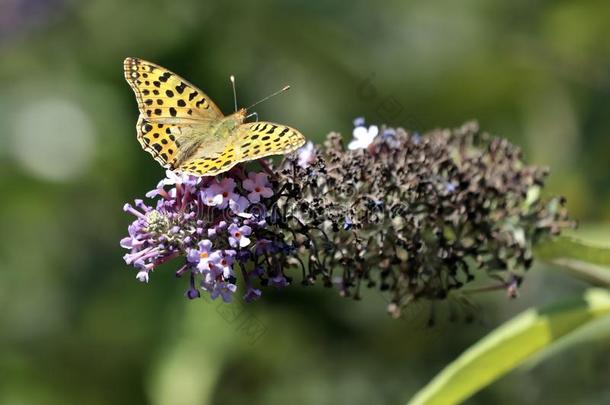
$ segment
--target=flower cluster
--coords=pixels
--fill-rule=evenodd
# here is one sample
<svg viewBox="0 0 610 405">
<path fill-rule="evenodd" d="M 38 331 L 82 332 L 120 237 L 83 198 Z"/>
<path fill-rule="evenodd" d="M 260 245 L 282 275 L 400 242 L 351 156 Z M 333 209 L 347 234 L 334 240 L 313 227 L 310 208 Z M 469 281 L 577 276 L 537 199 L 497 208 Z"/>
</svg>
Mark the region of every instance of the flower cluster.
<svg viewBox="0 0 610 405">
<path fill-rule="evenodd" d="M 219 296 L 230 302 L 232 294 L 237 290 L 235 268 L 239 267 L 248 285 L 245 299 L 257 298 L 261 291 L 253 287 L 252 278 L 264 276 L 258 269 L 248 271 L 243 264 L 256 261 L 263 248 L 264 238 L 258 238 L 254 244 L 250 236 L 266 228 L 266 220 L 262 202 L 274 196 L 267 174 L 251 172 L 246 175 L 241 169 L 234 169 L 229 176 L 219 179 L 181 175 L 168 171 L 167 176 L 146 197 L 158 199 L 152 207 L 137 199 L 134 205 L 126 204 L 123 209 L 137 217 L 128 229 L 130 235 L 121 241 L 121 246 L 131 251 L 123 257 L 126 263 L 138 268 L 137 279 L 147 283 L 152 270 L 158 265 L 175 258 L 182 257 L 183 263 L 176 273 L 178 277 L 189 273 L 190 286 L 185 295 L 192 299 L 200 296 L 200 290 L 207 292 L 213 299 Z"/>
<path fill-rule="evenodd" d="M 571 225 L 560 197 L 542 201 L 539 196 L 547 170 L 522 164 L 519 149 L 502 139 L 489 136 L 472 123 L 454 130 L 439 130 L 423 135 L 399 129 L 364 125 L 364 119 L 356 119 L 353 140 L 345 147 L 340 134 L 330 133 L 323 146 L 306 145 L 297 153 L 285 156 L 277 168 L 269 173 L 249 171 L 242 165 L 217 178 L 197 178 L 171 173 L 147 196 L 158 200 L 152 207 L 139 200 L 125 208 L 137 217 L 121 245 L 132 251 L 124 257 L 127 263 L 138 268 L 138 280 L 148 281 L 150 271 L 158 264 L 179 256 L 183 262 L 177 274 L 190 274 L 189 298 L 198 297 L 201 290 L 229 301 L 239 277 L 244 281 L 244 298 L 251 301 L 261 295 L 261 286 L 283 287 L 291 283 L 290 268 L 297 268 L 305 286 L 319 281 L 346 296 L 358 298 L 361 286 L 378 289 L 388 296 L 393 312 L 416 299 L 441 299 L 483 273 L 497 280 L 513 294 L 533 260 L 532 247 L 541 240 Z"/>
</svg>

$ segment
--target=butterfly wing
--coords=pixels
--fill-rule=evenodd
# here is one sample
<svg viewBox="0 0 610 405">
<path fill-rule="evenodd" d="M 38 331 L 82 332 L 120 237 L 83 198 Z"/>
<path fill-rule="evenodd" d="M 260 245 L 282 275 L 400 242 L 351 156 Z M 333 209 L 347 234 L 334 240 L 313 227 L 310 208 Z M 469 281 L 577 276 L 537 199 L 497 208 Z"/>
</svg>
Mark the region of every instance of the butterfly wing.
<svg viewBox="0 0 610 405">
<path fill-rule="evenodd" d="M 137 138 L 143 149 L 152 155 L 156 161 L 166 168 L 174 169 L 176 165 L 193 155 L 201 143 L 201 139 L 209 131 L 210 125 L 206 122 L 201 122 L 185 124 L 174 124 L 154 122 L 150 121 L 140 113 L 137 125 Z M 211 152 L 224 149 L 224 145 L 220 145 L 211 148 Z"/>
<path fill-rule="evenodd" d="M 236 130 L 235 139 L 231 142 L 235 149 L 235 154 L 240 162 L 245 161 L 252 160 L 271 155 L 291 153 L 300 147 L 305 143 L 305 137 L 297 130 L 288 126 L 283 125 L 270 122 L 260 122 L 245 123 L 238 126 Z"/>
<path fill-rule="evenodd" d="M 207 95 L 190 83 L 174 73 L 158 65 L 136 58 L 129 57 L 124 60 L 124 74 L 125 78 L 132 88 L 136 96 L 140 112 L 148 121 L 169 124 L 185 124 L 200 121 L 218 120 L 223 118 L 223 114 Z"/>
<path fill-rule="evenodd" d="M 239 125 L 235 130 L 226 148 L 214 156 L 206 156 L 196 155 L 179 166 L 177 170 L 197 175 L 212 176 L 227 171 L 240 162 L 254 160 L 270 155 L 290 153 L 305 144 L 305 137 L 297 130 L 287 126 L 269 122 L 254 122 Z"/>
<path fill-rule="evenodd" d="M 137 130 L 137 138 L 144 150 L 151 154 L 163 167 L 172 168 L 192 155 L 198 147 L 198 135 L 207 133 L 214 122 L 223 118 L 223 114 L 207 95 L 190 83 L 174 73 L 158 65 L 136 58 L 126 58 L 124 62 L 124 76 L 136 95 L 140 115 L 136 126 Z"/>
</svg>

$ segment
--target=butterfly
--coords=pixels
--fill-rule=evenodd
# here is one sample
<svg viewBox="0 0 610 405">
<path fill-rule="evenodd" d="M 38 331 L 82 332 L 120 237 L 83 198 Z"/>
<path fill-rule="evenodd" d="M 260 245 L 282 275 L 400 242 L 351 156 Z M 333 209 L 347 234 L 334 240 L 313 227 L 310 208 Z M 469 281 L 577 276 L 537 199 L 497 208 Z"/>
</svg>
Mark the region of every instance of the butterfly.
<svg viewBox="0 0 610 405">
<path fill-rule="evenodd" d="M 259 121 L 245 123 L 247 109 L 243 108 L 226 117 L 209 97 L 196 87 L 176 74 L 158 65 L 136 58 L 129 57 L 124 60 L 124 76 L 135 93 L 140 114 L 137 123 L 137 138 L 143 149 L 152 155 L 163 167 L 200 176 L 211 176 L 227 171 L 240 162 L 255 160 L 270 155 L 290 153 L 305 144 L 305 137 L 296 129 L 276 123 Z"/>
</svg>

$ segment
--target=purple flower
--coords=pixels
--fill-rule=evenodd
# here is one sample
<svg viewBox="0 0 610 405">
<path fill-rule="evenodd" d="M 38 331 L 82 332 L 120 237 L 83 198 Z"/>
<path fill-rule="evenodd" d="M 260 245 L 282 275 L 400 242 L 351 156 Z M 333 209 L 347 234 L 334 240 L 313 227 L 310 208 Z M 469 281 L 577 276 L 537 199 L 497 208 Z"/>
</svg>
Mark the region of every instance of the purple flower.
<svg viewBox="0 0 610 405">
<path fill-rule="evenodd" d="M 297 151 L 298 155 L 298 160 L 297 164 L 302 168 L 307 168 L 311 163 L 315 161 L 317 157 L 315 148 L 312 142 L 310 140 L 302 147 Z"/>
<path fill-rule="evenodd" d="M 261 196 L 265 198 L 270 198 L 273 194 L 273 190 L 269 187 L 270 185 L 266 174 L 262 173 L 256 173 L 250 172 L 248 178 L 243 181 L 243 186 L 245 190 L 250 191 L 248 198 L 251 202 L 256 203 L 260 202 Z"/>
<path fill-rule="evenodd" d="M 348 230 L 352 228 L 353 222 L 350 217 L 346 216 L 344 220 L 343 228 L 344 230 Z"/>
<path fill-rule="evenodd" d="M 226 250 L 222 251 L 215 251 L 213 254 L 214 258 L 210 261 L 209 270 L 204 273 L 204 277 L 201 283 L 201 288 L 210 293 L 210 298 L 215 299 L 220 295 L 225 303 L 230 301 L 233 293 L 236 291 L 235 279 L 232 267 L 235 254 L 235 250 Z"/>
<path fill-rule="evenodd" d="M 363 117 L 358 117 L 354 119 L 353 122 L 354 127 L 360 127 L 365 125 L 365 118 Z"/>
<path fill-rule="evenodd" d="M 179 236 L 174 232 L 171 223 L 179 217 L 175 214 L 162 209 L 158 210 L 144 205 L 141 200 L 136 200 L 137 209 L 129 204 L 125 204 L 124 210 L 134 215 L 136 219 L 128 228 L 129 236 L 122 239 L 120 243 L 122 247 L 131 250 L 124 257 L 126 264 L 132 265 L 138 269 L 137 279 L 144 283 L 149 281 L 149 272 L 153 270 L 156 265 L 168 260 L 179 251 L 181 242 L 176 239 L 176 237 L 182 240 L 188 236 L 189 232 L 180 231 Z"/>
<path fill-rule="evenodd" d="M 237 290 L 237 286 L 233 283 L 223 281 L 216 283 L 210 292 L 210 297 L 215 300 L 219 296 L 221 296 L 224 302 L 231 302 L 233 293 Z"/>
<path fill-rule="evenodd" d="M 189 299 L 195 299 L 200 297 L 200 292 L 193 286 L 192 286 L 185 292 L 185 296 Z"/>
<path fill-rule="evenodd" d="M 226 208 L 229 204 L 229 200 L 237 200 L 239 196 L 234 192 L 235 186 L 235 180 L 228 177 L 222 179 L 220 183 L 216 182 L 212 183 L 208 188 L 204 189 L 203 196 L 204 204 L 211 206 L 215 206 L 220 209 Z"/>
<path fill-rule="evenodd" d="M 212 238 L 216 236 L 220 233 L 225 229 L 227 224 L 226 221 L 220 221 L 215 225 L 210 227 L 207 231 L 208 237 Z"/>
<path fill-rule="evenodd" d="M 178 185 L 194 187 L 201 181 L 201 178 L 181 172 L 177 172 L 170 170 L 166 170 L 166 178 L 161 180 L 156 188 L 161 188 L 165 186 L 173 186 Z"/>
<path fill-rule="evenodd" d="M 146 197 L 153 198 L 159 195 L 167 199 L 176 198 L 177 188 L 172 188 L 169 193 L 165 189 L 166 186 L 174 186 L 183 188 L 185 192 L 191 192 L 195 187 L 201 183 L 201 178 L 185 173 L 174 172 L 170 170 L 166 170 L 166 177 L 160 181 L 155 189 L 146 193 Z"/>
<path fill-rule="evenodd" d="M 289 285 L 288 281 L 284 275 L 283 273 L 279 272 L 278 274 L 273 277 L 272 276 L 269 280 L 269 284 L 277 288 L 281 288 L 285 287 Z"/>
<path fill-rule="evenodd" d="M 253 287 L 252 286 L 248 286 L 247 290 L 243 297 L 243 298 L 245 302 L 252 302 L 258 299 L 259 299 L 262 294 L 261 290 Z"/>
<path fill-rule="evenodd" d="M 201 191 L 201 199 L 205 205 L 213 207 L 218 206 L 223 203 L 223 199 L 222 194 L 218 192 L 218 187 L 211 186 Z"/>
<path fill-rule="evenodd" d="M 221 275 L 226 279 L 233 276 L 233 271 L 232 267 L 234 259 L 236 252 L 233 250 L 225 250 L 220 252 L 220 256 L 218 260 L 216 269 L 218 270 L 217 273 Z"/>
<path fill-rule="evenodd" d="M 240 227 L 236 223 L 230 224 L 228 228 L 229 236 L 229 242 L 232 247 L 245 247 L 249 245 L 251 241 L 247 236 L 251 235 L 252 230 L 250 226 L 245 225 Z"/>
<path fill-rule="evenodd" d="M 396 130 L 393 128 L 385 128 L 382 134 L 383 139 L 384 138 L 395 138 L 396 136 Z"/>
<path fill-rule="evenodd" d="M 124 210 L 136 217 L 128 228 L 128 235 L 120 240 L 120 245 L 129 251 L 124 257 L 127 264 L 138 269 L 136 277 L 140 282 L 148 282 L 152 271 L 160 264 L 177 257 L 186 258 L 185 262 L 176 272 L 176 276 L 190 275 L 190 287 L 185 294 L 190 300 L 200 296 L 196 284 L 209 293 L 212 298 L 221 296 L 225 302 L 230 300 L 237 287 L 233 268 L 235 259 L 247 265 L 255 256 L 248 250 L 237 251 L 226 247 L 243 248 L 251 245 L 253 229 L 266 227 L 267 207 L 260 201 L 273 195 L 270 183 L 265 173 L 250 173 L 244 182 L 244 189 L 236 189 L 236 179 L 228 175 L 221 180 L 210 178 L 201 178 L 185 174 L 168 171 L 165 178 L 159 182 L 156 189 L 147 194 L 153 201 L 150 206 L 137 199 L 134 204 L 125 204 Z M 259 212 L 247 212 L 252 206 L 251 200 L 258 201 Z M 253 299 L 261 293 L 253 287 L 248 295 Z M 266 277 L 263 271 L 257 278 Z M 251 287 L 251 279 L 246 284 Z"/>
<path fill-rule="evenodd" d="M 393 128 L 385 128 L 382 134 L 382 137 L 384 141 L 389 147 L 394 148 L 400 148 L 401 144 L 400 140 L 397 138 L 396 134 L 396 130 Z"/>
<path fill-rule="evenodd" d="M 246 212 L 246 211 L 250 205 L 250 201 L 246 197 L 240 196 L 235 200 L 229 200 L 229 207 L 233 213 L 240 217 L 245 218 L 251 218 L 252 214 Z"/>
<path fill-rule="evenodd" d="M 142 270 L 137 273 L 136 278 L 138 281 L 148 283 L 149 279 L 148 271 L 146 270 Z"/>
<path fill-rule="evenodd" d="M 198 249 L 190 249 L 187 254 L 187 261 L 192 264 L 196 266 L 198 272 L 203 273 L 210 270 L 210 264 L 219 259 L 218 255 L 215 255 L 212 249 L 212 242 L 207 239 L 203 239 L 198 244 Z"/>
</svg>

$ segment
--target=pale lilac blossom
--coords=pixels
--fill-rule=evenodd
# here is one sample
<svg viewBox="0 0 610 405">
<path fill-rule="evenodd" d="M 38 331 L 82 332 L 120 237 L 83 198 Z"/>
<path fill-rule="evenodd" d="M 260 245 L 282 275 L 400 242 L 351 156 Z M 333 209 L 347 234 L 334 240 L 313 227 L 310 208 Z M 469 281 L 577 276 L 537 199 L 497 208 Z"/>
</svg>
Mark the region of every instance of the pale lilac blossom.
<svg viewBox="0 0 610 405">
<path fill-rule="evenodd" d="M 348 149 L 352 150 L 361 149 L 366 149 L 373 141 L 378 134 L 379 130 L 377 126 L 373 125 L 368 127 L 368 129 L 364 126 L 359 126 L 353 129 L 353 139 L 348 145 Z"/>
<path fill-rule="evenodd" d="M 222 209 L 226 208 L 231 200 L 237 200 L 239 196 L 234 192 L 235 186 L 235 181 L 233 178 L 225 177 L 219 182 L 215 182 L 203 191 L 204 201 L 206 205 L 218 207 L 218 209 Z"/>
<path fill-rule="evenodd" d="M 230 200 L 229 207 L 234 214 L 240 217 L 245 218 L 249 218 L 253 217 L 251 213 L 246 212 L 250 205 L 250 201 L 246 197 L 240 196 L 235 200 Z"/>
<path fill-rule="evenodd" d="M 249 245 L 251 241 L 248 237 L 252 231 L 251 227 L 246 225 L 240 227 L 234 223 L 229 225 L 228 229 L 229 235 L 229 242 L 232 247 L 245 247 Z"/>
<path fill-rule="evenodd" d="M 315 161 L 317 157 L 315 148 L 313 142 L 309 141 L 302 147 L 297 151 L 298 155 L 298 160 L 297 164 L 304 169 L 308 167 L 311 163 Z"/>
<path fill-rule="evenodd" d="M 215 256 L 212 247 L 212 242 L 208 239 L 203 239 L 198 244 L 198 249 L 190 249 L 187 254 L 187 261 L 190 263 L 195 265 L 199 273 L 203 273 L 210 270 L 210 264 L 215 262 Z"/>
<path fill-rule="evenodd" d="M 248 198 L 251 202 L 256 203 L 260 202 L 261 196 L 264 198 L 269 198 L 273 195 L 273 191 L 270 186 L 267 175 L 263 173 L 256 173 L 252 172 L 248 174 L 248 178 L 243 181 L 243 186 L 245 190 L 249 191 Z"/>
</svg>

